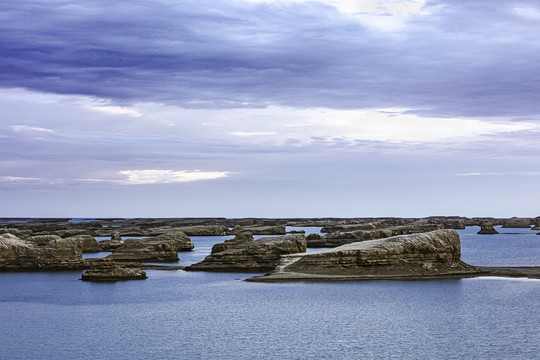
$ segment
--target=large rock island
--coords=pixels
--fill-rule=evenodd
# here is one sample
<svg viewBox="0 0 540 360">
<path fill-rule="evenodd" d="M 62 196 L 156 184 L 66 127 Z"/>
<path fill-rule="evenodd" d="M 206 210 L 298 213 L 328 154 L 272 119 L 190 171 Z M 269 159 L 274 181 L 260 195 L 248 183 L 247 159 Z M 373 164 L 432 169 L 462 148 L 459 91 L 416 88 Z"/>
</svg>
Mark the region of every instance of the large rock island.
<svg viewBox="0 0 540 360">
<path fill-rule="evenodd" d="M 461 261 L 460 243 L 459 234 L 454 230 L 446 229 L 423 233 L 395 236 L 387 238 L 351 243 L 328 250 L 303 254 L 283 255 L 281 262 L 273 272 L 264 276 L 250 279 L 254 281 L 293 281 L 316 280 L 346 280 L 439 278 L 471 276 L 482 273 L 482 271 Z"/>
</svg>

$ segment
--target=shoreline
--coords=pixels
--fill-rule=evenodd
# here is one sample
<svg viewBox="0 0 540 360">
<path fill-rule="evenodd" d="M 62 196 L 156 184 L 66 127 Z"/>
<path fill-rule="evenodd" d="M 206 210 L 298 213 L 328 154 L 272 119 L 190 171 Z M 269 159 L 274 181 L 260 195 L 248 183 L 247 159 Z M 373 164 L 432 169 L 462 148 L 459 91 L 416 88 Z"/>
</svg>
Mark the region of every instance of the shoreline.
<svg viewBox="0 0 540 360">
<path fill-rule="evenodd" d="M 540 279 L 540 266 L 497 267 L 483 267 L 475 267 L 480 271 L 476 272 L 464 272 L 448 273 L 436 275 L 365 275 L 332 275 L 318 274 L 296 273 L 295 272 L 287 273 L 268 274 L 245 279 L 245 281 L 252 282 L 314 282 L 369 281 L 385 280 L 398 281 L 423 281 L 467 278 L 486 277 L 519 278 Z"/>
</svg>

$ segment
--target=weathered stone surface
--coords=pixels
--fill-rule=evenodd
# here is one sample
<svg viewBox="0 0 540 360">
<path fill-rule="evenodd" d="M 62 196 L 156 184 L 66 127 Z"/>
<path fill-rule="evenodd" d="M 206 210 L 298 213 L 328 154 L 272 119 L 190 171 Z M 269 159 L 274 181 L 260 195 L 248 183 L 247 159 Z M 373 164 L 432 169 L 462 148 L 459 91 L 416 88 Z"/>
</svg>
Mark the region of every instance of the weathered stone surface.
<svg viewBox="0 0 540 360">
<path fill-rule="evenodd" d="M 306 241 L 304 235 L 287 235 L 278 237 L 267 237 L 235 245 L 223 251 L 211 254 L 202 261 L 187 268 L 185 270 L 198 271 L 220 271 L 224 272 L 233 271 L 268 271 L 274 268 L 279 262 L 281 255 L 294 253 L 305 252 L 306 248 Z"/>
<path fill-rule="evenodd" d="M 321 233 L 349 232 L 359 230 L 373 230 L 381 227 L 381 223 L 377 223 L 367 222 L 369 223 L 355 224 L 343 224 L 327 225 L 321 228 Z"/>
<path fill-rule="evenodd" d="M 253 237 L 253 233 L 249 231 L 245 231 L 240 233 L 234 238 L 233 239 L 224 241 L 225 242 L 215 244 L 212 248 L 211 253 L 215 253 L 223 251 L 227 249 L 232 246 L 247 242 L 254 241 Z"/>
<path fill-rule="evenodd" d="M 0 228 L 0 234 L 9 233 L 14 235 L 20 238 L 23 238 L 32 234 L 32 231 L 30 230 L 22 230 L 14 228 Z"/>
<path fill-rule="evenodd" d="M 172 233 L 167 233 L 159 235 L 149 239 L 149 241 L 156 243 L 162 243 L 166 242 L 171 244 L 175 247 L 176 251 L 189 251 L 193 249 L 194 245 L 192 241 L 185 233 L 181 232 L 170 232 Z"/>
<path fill-rule="evenodd" d="M 47 244 L 51 241 L 56 241 L 61 239 L 61 237 L 57 235 L 53 234 L 50 234 L 46 235 L 34 235 L 23 238 L 26 240 L 37 244 L 41 244 L 42 245 Z"/>
<path fill-rule="evenodd" d="M 65 230 L 61 230 L 55 231 L 55 234 L 63 238 L 71 237 L 79 235 L 91 235 L 90 231 L 85 229 L 67 229 Z"/>
<path fill-rule="evenodd" d="M 314 279 L 321 275 L 325 280 L 354 279 L 413 277 L 428 277 L 449 276 L 461 274 L 473 274 L 480 271 L 476 268 L 461 262 L 460 257 L 460 243 L 459 236 L 455 230 L 446 229 L 423 233 L 395 236 L 388 238 L 352 243 L 328 250 L 304 254 L 283 255 L 280 263 L 275 270 L 266 277 L 260 277 L 262 281 L 274 279 L 291 280 Z"/>
<path fill-rule="evenodd" d="M 189 236 L 219 236 L 226 235 L 227 229 L 224 225 L 211 225 L 205 226 L 201 225 L 199 226 L 186 226 L 178 227 L 166 226 L 153 228 L 146 230 L 146 235 L 149 236 L 161 235 L 161 234 L 181 232 Z"/>
<path fill-rule="evenodd" d="M 87 269 L 81 276 L 81 280 L 88 281 L 109 281 L 132 280 L 137 280 L 146 279 L 147 277 L 146 273 L 140 269 L 135 269 L 123 266 L 110 259 L 93 259 L 90 265 Z"/>
<path fill-rule="evenodd" d="M 503 224 L 503 228 L 530 228 L 533 223 L 534 225 L 534 220 L 531 218 L 524 218 L 512 217 L 514 218 L 507 219 Z"/>
<path fill-rule="evenodd" d="M 141 261 L 164 262 L 175 262 L 179 260 L 178 255 L 177 244 L 169 241 L 154 241 L 150 238 L 145 239 L 129 239 L 125 240 L 123 245 L 114 250 L 107 258 L 108 258 L 118 261 Z"/>
<path fill-rule="evenodd" d="M 326 247 L 335 247 L 354 242 L 385 238 L 397 235 L 427 232 L 443 228 L 441 224 L 413 224 L 411 225 L 404 225 L 372 230 L 358 230 L 346 232 L 338 232 L 332 233 L 322 236 L 308 236 L 307 240 L 308 240 L 307 244 L 309 248 Z"/>
<path fill-rule="evenodd" d="M 73 236 L 66 238 L 68 239 L 72 239 L 80 242 L 83 254 L 84 253 L 94 253 L 101 252 L 102 250 L 95 238 L 91 235 L 75 235 L 77 236 Z"/>
<path fill-rule="evenodd" d="M 248 231 L 255 235 L 286 235 L 286 229 L 285 225 L 258 226 L 244 226 L 236 225 L 233 230 L 229 231 L 230 234 L 235 235 L 244 232 Z"/>
<path fill-rule="evenodd" d="M 14 235 L 6 233 L 0 235 L 0 270 L 50 270 L 79 269 L 83 267 L 81 244 L 78 240 L 69 238 L 63 239 L 58 236 L 53 236 L 47 241 L 43 237 L 33 241 L 21 239 Z"/>
<path fill-rule="evenodd" d="M 492 223 L 486 223 L 481 225 L 481 229 L 476 233 L 479 234 L 498 234 L 500 233 L 496 230 L 494 228 Z"/>
</svg>

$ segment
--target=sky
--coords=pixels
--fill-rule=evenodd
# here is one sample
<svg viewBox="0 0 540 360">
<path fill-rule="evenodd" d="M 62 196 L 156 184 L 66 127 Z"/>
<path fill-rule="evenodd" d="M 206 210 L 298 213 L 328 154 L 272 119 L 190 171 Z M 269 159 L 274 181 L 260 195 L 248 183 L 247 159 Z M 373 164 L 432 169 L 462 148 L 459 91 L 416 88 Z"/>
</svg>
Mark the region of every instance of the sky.
<svg viewBox="0 0 540 360">
<path fill-rule="evenodd" d="M 540 137 L 540 2 L 527 0 L 313 0 L 85 0 L 21 0 L 0 2 L 0 194 L 3 217 L 421 217 L 433 215 L 486 216 L 539 216 Z"/>
</svg>

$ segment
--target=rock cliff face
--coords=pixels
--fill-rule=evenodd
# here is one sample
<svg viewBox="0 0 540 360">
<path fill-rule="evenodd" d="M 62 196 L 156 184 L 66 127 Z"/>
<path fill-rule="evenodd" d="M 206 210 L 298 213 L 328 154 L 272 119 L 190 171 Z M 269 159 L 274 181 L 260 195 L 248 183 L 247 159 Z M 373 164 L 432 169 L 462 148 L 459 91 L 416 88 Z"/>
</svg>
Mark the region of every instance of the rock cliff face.
<svg viewBox="0 0 540 360">
<path fill-rule="evenodd" d="M 205 226 L 201 225 L 195 226 L 177 227 L 169 226 L 159 227 L 150 229 L 146 231 L 146 236 L 152 236 L 164 234 L 174 232 L 182 232 L 188 236 L 219 236 L 226 235 L 227 229 L 224 225 L 209 225 Z"/>
<path fill-rule="evenodd" d="M 486 224 L 482 224 L 481 227 L 480 231 L 477 232 L 477 234 L 499 234 L 499 232 L 498 231 L 494 229 L 493 224 L 489 223 L 484 223 Z"/>
<path fill-rule="evenodd" d="M 272 269 L 279 263 L 281 255 L 286 254 L 305 252 L 306 248 L 306 241 L 304 235 L 287 235 L 278 237 L 267 237 L 234 245 L 223 251 L 211 254 L 202 261 L 187 268 L 185 270 L 198 271 L 220 271 L 224 272 L 233 271 L 268 271 Z"/>
<path fill-rule="evenodd" d="M 506 228 L 530 228 L 533 223 L 534 225 L 534 220 L 531 218 L 520 218 L 514 217 L 504 221 L 503 227 Z"/>
<path fill-rule="evenodd" d="M 280 263 L 274 272 L 265 277 L 258 278 L 263 281 L 275 279 L 287 280 L 316 278 L 320 276 L 337 280 L 345 278 L 374 278 L 419 277 L 453 275 L 468 273 L 472 274 L 477 273 L 477 269 L 460 261 L 460 242 L 459 235 L 453 230 L 437 230 L 431 232 L 407 235 L 394 236 L 389 238 L 352 243 L 328 250 L 305 254 L 283 255 Z"/>
<path fill-rule="evenodd" d="M 118 264 L 112 260 L 108 259 L 93 259 L 92 263 L 88 267 L 86 271 L 81 275 L 81 280 L 88 281 L 108 281 L 131 280 L 147 279 L 146 273 L 140 269 L 134 269 Z"/>
<path fill-rule="evenodd" d="M 188 236 L 181 232 L 169 233 L 156 236 L 152 238 L 136 239 L 126 239 L 123 244 L 114 250 L 112 254 L 107 257 L 119 261 L 144 261 L 167 262 L 175 262 L 179 260 L 178 255 L 178 251 L 188 251 L 194 248 L 194 244 Z"/>
<path fill-rule="evenodd" d="M 69 237 L 68 239 L 72 239 L 80 242 L 83 254 L 84 253 L 94 253 L 101 252 L 102 250 L 95 238 L 91 235 L 86 234 L 88 235 L 77 235 Z"/>
<path fill-rule="evenodd" d="M 252 241 L 254 241 L 252 232 L 247 231 L 239 233 L 234 239 L 223 241 L 225 242 L 215 244 L 212 248 L 211 253 L 215 253 L 223 251 L 233 246 Z"/>
<path fill-rule="evenodd" d="M 154 237 L 149 239 L 149 241 L 159 243 L 167 242 L 172 244 L 176 249 L 176 251 L 189 251 L 193 249 L 194 245 L 192 241 L 185 233 L 181 232 L 173 232 L 169 233 L 165 233 Z"/>
<path fill-rule="evenodd" d="M 32 241 L 21 239 L 14 235 L 8 233 L 0 235 L 0 270 L 50 270 L 79 269 L 83 268 L 82 252 L 80 242 L 72 238 L 67 238 L 63 239 L 55 235 L 47 239 L 43 237 Z"/>
<path fill-rule="evenodd" d="M 229 233 L 235 235 L 244 232 L 248 231 L 255 235 L 286 235 L 286 228 L 284 225 L 262 226 L 245 226 L 236 225 L 232 231 L 229 231 Z"/>
<path fill-rule="evenodd" d="M 397 235 L 426 232 L 441 229 L 443 225 L 437 224 L 416 224 L 412 225 L 408 225 L 396 226 L 372 230 L 358 230 L 346 232 L 336 232 L 321 236 L 308 236 L 308 247 L 316 248 L 319 247 L 335 247 L 354 242 L 385 238 Z"/>
<path fill-rule="evenodd" d="M 141 262 L 147 261 L 158 262 L 175 262 L 179 260 L 177 248 L 175 244 L 168 242 L 154 242 L 149 239 L 126 239 L 122 245 L 112 252 L 107 258 L 119 261 L 125 261 L 130 262 L 134 261 Z"/>
</svg>

